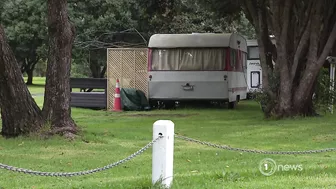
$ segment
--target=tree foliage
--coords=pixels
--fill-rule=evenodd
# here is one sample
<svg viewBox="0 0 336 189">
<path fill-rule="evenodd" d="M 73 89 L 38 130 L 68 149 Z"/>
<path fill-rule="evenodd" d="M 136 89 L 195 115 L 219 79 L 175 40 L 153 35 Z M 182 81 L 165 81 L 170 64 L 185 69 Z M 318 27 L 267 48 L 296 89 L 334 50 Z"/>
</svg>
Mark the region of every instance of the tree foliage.
<svg viewBox="0 0 336 189">
<path fill-rule="evenodd" d="M 322 112 L 327 113 L 325 112 L 330 111 L 330 104 L 333 103 L 333 105 L 336 105 L 336 90 L 334 90 L 329 87 L 333 84 L 335 87 L 336 85 L 336 84 L 335 80 L 331 82 L 329 75 L 329 69 L 327 68 L 322 68 L 319 73 L 317 79 L 316 89 L 314 94 L 313 97 L 313 102 L 314 106 Z"/>
<path fill-rule="evenodd" d="M 146 47 L 149 37 L 155 33 L 180 33 L 203 32 L 233 32 L 237 31 L 242 33 L 249 37 L 253 37 L 254 32 L 247 21 L 242 14 L 236 12 L 239 7 L 225 3 L 230 1 L 218 1 L 215 5 L 207 0 L 199 0 L 195 1 L 191 0 L 145 0 L 141 1 L 131 0 L 97 0 L 89 1 L 69 0 L 68 5 L 69 17 L 75 25 L 77 33 L 75 39 L 73 53 L 73 60 L 74 64 L 72 72 L 73 76 L 88 77 L 103 77 L 106 69 L 106 48 L 123 47 Z M 37 65 L 39 68 L 39 74 L 44 72 L 40 69 L 45 67 L 45 65 L 38 65 L 36 64 L 46 62 L 47 47 L 48 47 L 46 20 L 46 1 L 40 0 L 23 1 L 21 0 L 4 0 L 4 4 L 0 4 L 5 8 L 0 17 L 2 22 L 9 37 L 10 46 L 13 48 L 16 57 L 19 63 L 22 67 L 22 71 L 28 73 L 30 84 L 33 71 Z M 225 11 L 216 11 L 205 9 L 210 6 L 219 10 L 221 9 Z"/>
<path fill-rule="evenodd" d="M 5 31 L 10 45 L 14 52 L 16 58 L 21 68 L 22 73 L 26 72 L 29 78 L 28 79 L 27 84 L 32 84 L 33 71 L 36 65 L 40 59 L 46 59 L 45 53 L 46 55 L 45 46 L 47 37 L 46 24 L 46 5 L 44 1 L 38 0 L 25 1 L 19 0 L 5 0 L 2 5 L 3 9 L 1 12 L 0 18 L 2 23 L 5 27 Z"/>
<path fill-rule="evenodd" d="M 122 46 L 126 47 L 128 44 L 137 43 L 141 43 L 145 45 L 138 34 L 134 35 L 134 33 L 126 32 L 121 32 L 137 27 L 137 23 L 136 18 L 138 14 L 135 1 L 131 0 L 125 0 L 121 1 L 113 0 L 108 1 L 100 0 L 91 1 L 87 0 L 82 1 L 76 0 L 69 1 L 70 16 L 75 24 L 76 26 L 77 33 L 75 41 L 75 50 L 74 48 L 75 57 L 82 58 L 80 64 L 84 64 L 88 63 L 92 77 L 104 77 L 106 69 L 106 48 L 112 48 Z"/>
<path fill-rule="evenodd" d="M 142 23 L 148 23 L 143 25 L 150 34 L 157 33 L 189 33 L 196 32 L 194 33 L 213 32 L 217 33 L 226 32 L 239 32 L 248 37 L 253 37 L 254 33 L 253 28 L 241 12 L 239 7 L 237 4 L 230 1 L 222 1 L 196 0 L 198 1 L 190 0 L 179 0 L 171 1 L 163 0 L 159 1 L 151 0 L 141 1 L 141 7 L 143 7 L 143 12 Z"/>
</svg>

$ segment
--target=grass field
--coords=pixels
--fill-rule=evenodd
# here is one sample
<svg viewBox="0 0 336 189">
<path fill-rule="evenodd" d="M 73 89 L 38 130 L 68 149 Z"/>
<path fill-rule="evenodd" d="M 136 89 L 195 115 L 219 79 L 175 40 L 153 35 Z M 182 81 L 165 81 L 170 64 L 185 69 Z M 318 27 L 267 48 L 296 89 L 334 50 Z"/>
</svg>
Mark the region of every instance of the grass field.
<svg viewBox="0 0 336 189">
<path fill-rule="evenodd" d="M 258 105 L 251 101 L 242 101 L 235 110 L 209 108 L 205 109 L 192 108 L 173 110 L 159 110 L 144 112 L 124 112 L 120 113 L 73 108 L 72 113 L 74 119 L 83 131 L 77 140 L 70 142 L 59 137 L 46 140 L 35 138 L 0 139 L 0 163 L 41 171 L 70 172 L 90 169 L 101 167 L 126 157 L 133 153 L 152 140 L 152 126 L 155 121 L 161 119 L 169 119 L 175 123 L 175 133 L 218 144 L 228 145 L 235 147 L 251 149 L 284 151 L 291 150 L 306 150 L 336 147 L 336 119 L 333 115 L 303 119 L 272 121 L 264 120 Z M 175 139 L 174 158 L 174 172 L 173 189 L 217 189 L 256 188 L 260 189 L 279 188 L 336 188 L 336 153 L 332 152 L 316 154 L 300 155 L 270 155 L 243 153 L 223 150 Z M 132 160 L 115 168 L 90 175 L 66 178 L 32 176 L 20 173 L 15 173 L 5 170 L 0 170 L 0 187 L 7 189 L 16 188 L 38 189 L 53 188 L 61 189 L 68 188 L 117 188 L 151 189 L 151 147 L 148 151 Z M 260 173 L 258 165 L 263 158 L 272 158 L 279 165 L 301 165 L 303 170 L 276 171 L 272 176 L 265 176 Z M 44 92 L 43 88 L 34 86 L 30 89 L 32 94 Z M 43 95 L 34 98 L 41 107 L 43 103 Z M 34 81 L 44 80 L 42 78 L 35 78 Z"/>
</svg>

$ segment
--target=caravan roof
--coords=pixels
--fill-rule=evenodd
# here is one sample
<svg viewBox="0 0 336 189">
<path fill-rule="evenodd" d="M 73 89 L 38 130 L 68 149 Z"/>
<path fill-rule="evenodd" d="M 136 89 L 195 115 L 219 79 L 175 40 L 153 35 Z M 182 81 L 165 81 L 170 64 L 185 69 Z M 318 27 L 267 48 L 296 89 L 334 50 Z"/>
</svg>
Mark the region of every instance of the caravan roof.
<svg viewBox="0 0 336 189">
<path fill-rule="evenodd" d="M 258 46 L 258 44 L 257 40 L 246 40 L 247 42 L 247 46 Z"/>
<path fill-rule="evenodd" d="M 247 47 L 246 40 L 243 36 L 236 33 L 195 33 L 191 34 L 155 34 L 150 37 L 148 48 L 175 48 L 198 47 L 230 47 L 234 49 L 239 49 L 247 53 Z M 238 41 L 240 42 L 238 47 Z"/>
<path fill-rule="evenodd" d="M 250 40 L 246 40 L 247 44 L 247 46 L 258 46 L 258 42 L 257 39 L 248 39 Z M 273 44 L 276 45 L 276 41 L 275 40 L 273 36 L 273 39 L 270 35 L 270 39 Z"/>
</svg>

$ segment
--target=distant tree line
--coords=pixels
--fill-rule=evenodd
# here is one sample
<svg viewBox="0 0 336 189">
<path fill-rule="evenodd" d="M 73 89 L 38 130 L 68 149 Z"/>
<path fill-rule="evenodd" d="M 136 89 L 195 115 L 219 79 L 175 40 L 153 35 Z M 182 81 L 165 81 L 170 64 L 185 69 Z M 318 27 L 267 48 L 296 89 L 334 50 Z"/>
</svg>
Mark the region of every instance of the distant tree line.
<svg viewBox="0 0 336 189">
<path fill-rule="evenodd" d="M 233 11 L 218 16 L 211 10 L 204 6 L 207 3 L 202 0 L 197 1 L 191 0 L 145 0 L 141 1 L 133 0 L 68 0 L 68 8 L 70 21 L 75 24 L 76 32 L 73 51 L 71 77 L 93 77 L 97 78 L 105 76 L 106 66 L 106 48 L 123 47 L 145 47 L 150 36 L 155 33 L 180 33 L 203 32 L 229 32 L 238 31 L 249 37 L 253 38 L 255 34 L 252 26 L 241 12 Z M 46 22 L 47 24 L 47 5 L 46 1 L 40 0 L 32 0 L 28 1 L 16 0 L 4 0 L 1 4 L 1 10 L 0 20 L 3 25 L 8 38 L 10 47 L 13 49 L 14 53 L 23 74 L 28 77 L 27 84 L 33 84 L 33 76 L 46 77 L 48 40 Z"/>
</svg>

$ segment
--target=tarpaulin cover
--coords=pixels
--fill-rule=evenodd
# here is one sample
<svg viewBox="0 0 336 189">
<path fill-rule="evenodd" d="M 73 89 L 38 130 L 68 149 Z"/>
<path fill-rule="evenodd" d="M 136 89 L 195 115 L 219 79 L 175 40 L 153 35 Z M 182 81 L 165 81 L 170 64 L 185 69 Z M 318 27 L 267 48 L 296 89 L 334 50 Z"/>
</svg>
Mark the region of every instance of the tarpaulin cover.
<svg viewBox="0 0 336 189">
<path fill-rule="evenodd" d="M 149 107 L 150 109 L 149 103 L 143 91 L 131 88 L 121 88 L 120 92 L 122 107 L 123 110 L 128 111 L 134 111 L 149 110 Z"/>
</svg>

